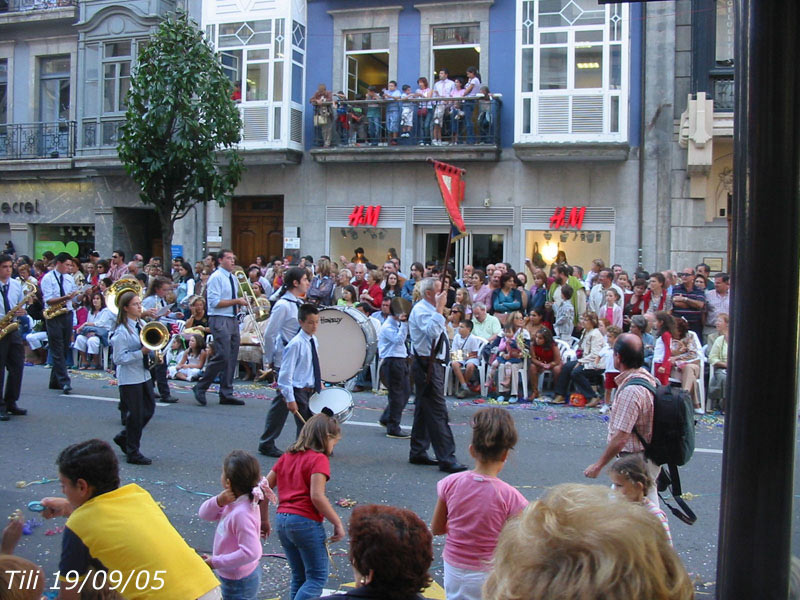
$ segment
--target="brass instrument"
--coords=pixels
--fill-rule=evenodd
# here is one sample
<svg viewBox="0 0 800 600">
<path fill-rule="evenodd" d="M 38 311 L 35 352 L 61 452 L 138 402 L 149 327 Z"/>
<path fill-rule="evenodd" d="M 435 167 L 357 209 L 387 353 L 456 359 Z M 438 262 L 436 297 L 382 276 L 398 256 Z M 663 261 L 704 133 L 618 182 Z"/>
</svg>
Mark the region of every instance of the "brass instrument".
<svg viewBox="0 0 800 600">
<path fill-rule="evenodd" d="M 245 311 L 257 323 L 264 320 L 268 317 L 269 313 L 268 307 L 266 308 L 258 301 L 261 299 L 256 297 L 249 279 L 243 269 L 238 268 L 232 272 L 239 285 L 239 295 L 246 299 Z M 265 352 L 266 345 L 260 327 L 256 326 L 255 334 L 257 338 L 262 351 Z M 269 304 L 267 299 L 267 305 Z"/>
<path fill-rule="evenodd" d="M 22 300 L 8 311 L 0 320 L 0 340 L 19 328 L 19 323 L 15 318 L 15 313 L 32 299 L 37 294 L 37 286 L 25 280 L 22 284 L 25 295 Z"/>
<path fill-rule="evenodd" d="M 119 279 L 110 286 L 104 293 L 104 298 L 106 306 L 113 314 L 117 315 L 119 311 L 118 300 L 124 292 L 130 291 L 134 292 L 137 296 L 141 296 L 143 287 L 140 281 L 134 278 L 129 278 L 125 277 Z"/>
<path fill-rule="evenodd" d="M 140 340 L 143 346 L 152 351 L 146 355 L 147 368 L 152 369 L 163 360 L 163 355 L 161 351 L 170 343 L 170 335 L 166 326 L 158 321 L 152 321 L 144 326 L 140 333 Z"/>
</svg>

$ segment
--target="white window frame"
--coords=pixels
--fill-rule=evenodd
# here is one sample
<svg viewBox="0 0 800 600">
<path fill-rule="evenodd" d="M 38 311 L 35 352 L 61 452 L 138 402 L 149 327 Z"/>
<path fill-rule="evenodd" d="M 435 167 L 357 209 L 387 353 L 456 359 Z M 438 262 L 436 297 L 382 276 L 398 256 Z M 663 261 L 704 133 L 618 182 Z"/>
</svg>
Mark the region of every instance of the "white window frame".
<svg viewBox="0 0 800 600">
<path fill-rule="evenodd" d="M 630 46 L 629 9 L 627 4 L 615 5 L 598 5 L 599 9 L 605 9 L 604 25 L 579 25 L 539 28 L 539 0 L 517 0 L 517 25 L 515 83 L 515 143 L 593 142 L 622 143 L 628 140 L 628 120 L 630 83 L 629 64 Z M 542 99 L 565 98 L 569 107 L 566 116 L 571 131 L 572 125 L 574 98 L 603 97 L 602 108 L 603 117 L 602 132 L 580 132 L 538 133 L 538 119 Z M 589 44 L 603 47 L 603 84 L 601 88 L 574 88 L 575 49 L 585 44 L 575 44 L 575 33 L 581 31 L 598 31 L 603 30 L 603 41 Z M 539 90 L 540 82 L 539 57 L 542 46 L 547 47 L 567 47 L 567 88 L 558 90 Z M 611 46 L 618 43 L 610 39 L 610 18 L 613 6 L 619 6 L 621 17 L 621 68 L 619 89 L 610 89 L 611 59 Z M 533 92 L 522 91 L 523 76 L 522 69 L 524 49 L 533 49 Z M 529 2 L 533 9 L 533 43 L 522 45 L 525 31 L 523 11 Z M 541 44 L 541 35 L 543 33 L 567 33 L 567 44 Z M 618 131 L 612 132 L 610 127 L 612 100 L 615 95 L 619 97 Z M 530 131 L 525 133 L 524 108 L 526 100 L 530 102 Z"/>
<path fill-rule="evenodd" d="M 389 39 L 390 32 L 388 27 L 380 27 L 376 28 L 344 31 L 342 37 L 343 49 L 343 59 L 341 87 L 337 88 L 334 92 L 339 89 L 343 90 L 349 99 L 355 99 L 354 94 L 351 98 L 351 90 L 348 82 L 350 71 L 348 63 L 351 56 L 385 53 L 391 62 L 391 51 L 389 42 L 385 48 L 376 48 L 364 50 L 347 50 L 346 46 L 347 42 L 347 36 L 352 34 L 356 35 L 366 33 L 374 33 L 378 32 L 387 34 L 387 43 Z M 387 83 L 392 79 L 389 73 L 390 65 L 387 65 Z"/>
<path fill-rule="evenodd" d="M 481 25 L 478 21 L 471 23 L 445 24 L 431 25 L 430 34 L 431 39 L 430 48 L 430 68 L 428 72 L 432 74 L 438 74 L 437 69 L 442 65 L 437 65 L 435 59 L 435 52 L 439 50 L 455 50 L 472 49 L 477 51 L 480 57 L 481 50 L 480 39 L 480 33 Z M 438 28 L 457 27 L 460 26 L 477 26 L 479 33 L 479 42 L 475 44 L 459 44 L 433 45 L 433 30 Z"/>
</svg>

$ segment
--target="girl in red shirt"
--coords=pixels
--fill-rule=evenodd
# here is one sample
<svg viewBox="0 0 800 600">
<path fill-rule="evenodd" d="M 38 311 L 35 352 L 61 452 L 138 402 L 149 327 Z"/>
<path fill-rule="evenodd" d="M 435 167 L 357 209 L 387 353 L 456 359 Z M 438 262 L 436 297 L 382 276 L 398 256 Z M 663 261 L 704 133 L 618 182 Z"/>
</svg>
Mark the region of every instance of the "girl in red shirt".
<svg viewBox="0 0 800 600">
<path fill-rule="evenodd" d="M 327 518 L 334 526 L 334 533 L 330 541 L 335 542 L 345 538 L 344 526 L 326 496 L 325 487 L 330 475 L 329 457 L 341 437 L 340 424 L 330 415 L 323 413 L 311 417 L 301 431 L 297 441 L 281 456 L 267 476 L 269 488 L 277 486 L 279 502 L 276 517 L 278 534 L 292 572 L 290 600 L 304 600 L 321 596 L 323 587 L 327 580 L 329 563 L 323 519 Z"/>
</svg>

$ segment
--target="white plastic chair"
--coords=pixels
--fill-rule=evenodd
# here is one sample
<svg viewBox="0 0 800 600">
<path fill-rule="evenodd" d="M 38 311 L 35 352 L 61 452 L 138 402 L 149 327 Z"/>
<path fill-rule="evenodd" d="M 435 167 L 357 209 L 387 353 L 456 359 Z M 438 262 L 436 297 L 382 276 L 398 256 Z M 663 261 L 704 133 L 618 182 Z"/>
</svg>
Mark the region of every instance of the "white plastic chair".
<svg viewBox="0 0 800 600">
<path fill-rule="evenodd" d="M 706 360 L 705 349 L 701 344 L 697 335 L 694 331 L 689 331 L 688 335 L 692 337 L 696 348 L 698 348 L 698 358 L 690 362 L 695 362 L 699 364 L 699 375 L 695 383 L 695 396 L 699 403 L 700 407 L 700 414 L 706 414 L 706 398 L 704 378 Z M 681 380 L 678 378 L 669 377 L 670 384 L 674 383 L 681 384 Z M 655 374 L 655 362 L 653 362 L 650 369 L 652 374 Z"/>
<path fill-rule="evenodd" d="M 446 396 L 454 394 L 457 391 L 458 387 L 457 379 L 451 367 L 450 361 L 449 360 L 445 368 L 444 383 L 444 392 Z M 482 367 L 484 362 L 480 359 L 477 368 L 480 382 L 481 394 L 485 395 L 484 389 L 485 387 L 485 371 Z M 478 336 L 474 336 L 480 341 L 480 345 L 477 351 L 479 358 L 483 349 L 487 342 L 485 339 Z"/>
</svg>

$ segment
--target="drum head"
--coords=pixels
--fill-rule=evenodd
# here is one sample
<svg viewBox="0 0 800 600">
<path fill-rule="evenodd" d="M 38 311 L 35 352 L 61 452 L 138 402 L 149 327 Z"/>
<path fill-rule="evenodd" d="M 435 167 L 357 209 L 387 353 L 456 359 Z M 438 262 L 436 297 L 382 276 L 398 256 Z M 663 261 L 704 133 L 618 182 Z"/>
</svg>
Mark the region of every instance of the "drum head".
<svg viewBox="0 0 800 600">
<path fill-rule="evenodd" d="M 319 357 L 322 381 L 333 383 L 343 382 L 357 375 L 364 366 L 368 356 L 368 343 L 364 328 L 369 327 L 370 334 L 374 337 L 374 331 L 366 316 L 354 309 L 343 310 L 339 307 L 323 309 L 319 313 L 320 321 L 316 336 L 319 341 Z"/>
<path fill-rule="evenodd" d="M 335 387 L 323 389 L 320 393 L 312 395 L 309 400 L 309 408 L 313 414 L 320 414 L 324 407 L 329 408 L 337 417 L 341 414 L 350 409 L 353 403 L 351 394 L 343 388 Z"/>
</svg>

